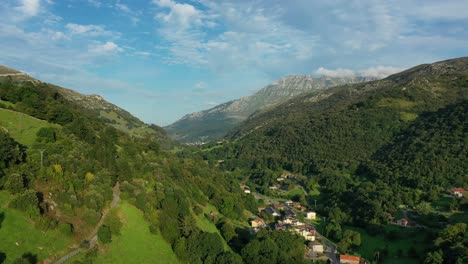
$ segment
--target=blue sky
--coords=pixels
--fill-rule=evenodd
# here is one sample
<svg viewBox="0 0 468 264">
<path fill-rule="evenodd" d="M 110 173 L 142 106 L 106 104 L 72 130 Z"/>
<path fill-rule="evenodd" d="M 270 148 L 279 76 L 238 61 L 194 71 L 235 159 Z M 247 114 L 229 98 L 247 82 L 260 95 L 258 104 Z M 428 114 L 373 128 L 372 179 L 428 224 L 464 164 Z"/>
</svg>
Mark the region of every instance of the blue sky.
<svg viewBox="0 0 468 264">
<path fill-rule="evenodd" d="M 216 104 L 251 94 L 268 83 L 289 74 L 304 74 L 338 76 L 357 74 L 384 76 L 418 64 L 468 55 L 468 1 L 395 0 L 391 1 L 363 0 L 186 0 L 1 0 L 0 5 L 0 64 L 24 71 L 37 78 L 88 94 L 98 94 L 129 111 L 146 122 L 166 125 L 188 113 L 209 108 Z"/>
</svg>

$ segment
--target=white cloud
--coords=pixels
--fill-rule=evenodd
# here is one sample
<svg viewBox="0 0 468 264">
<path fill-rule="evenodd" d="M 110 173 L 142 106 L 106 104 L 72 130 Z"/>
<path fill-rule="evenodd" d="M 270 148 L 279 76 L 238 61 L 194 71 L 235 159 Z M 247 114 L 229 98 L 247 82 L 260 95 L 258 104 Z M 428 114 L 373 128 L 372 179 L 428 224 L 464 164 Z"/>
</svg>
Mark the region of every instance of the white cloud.
<svg viewBox="0 0 468 264">
<path fill-rule="evenodd" d="M 78 35 L 97 36 L 107 36 L 112 35 L 114 34 L 110 31 L 105 30 L 103 26 L 95 25 L 83 25 L 71 23 L 67 23 L 65 27 L 70 31 L 70 33 Z"/>
<path fill-rule="evenodd" d="M 21 5 L 16 8 L 25 15 L 29 17 L 32 17 L 38 15 L 40 11 L 41 5 L 41 1 L 39 0 L 19 0 L 19 4 Z"/>
<path fill-rule="evenodd" d="M 215 106 L 221 104 L 219 102 L 213 101 L 205 101 L 205 103 L 203 104 L 210 106 Z"/>
<path fill-rule="evenodd" d="M 166 47 L 170 54 L 166 61 L 172 64 L 186 64 L 205 67 L 205 65 L 217 71 L 224 71 L 236 69 L 246 70 L 253 67 L 270 69 L 274 71 L 281 68 L 285 69 L 299 61 L 305 61 L 311 58 L 313 54 L 313 49 L 318 38 L 314 35 L 297 29 L 283 22 L 280 17 L 281 10 L 267 10 L 257 7 L 255 3 L 247 2 L 236 2 L 200 1 L 204 6 L 203 10 L 189 4 L 180 4 L 172 0 L 152 0 L 158 8 L 155 18 L 163 25 L 157 32 L 169 43 Z"/>
<path fill-rule="evenodd" d="M 148 57 L 152 55 L 152 53 L 145 51 L 136 51 L 135 54 L 138 55 Z"/>
<path fill-rule="evenodd" d="M 335 70 L 331 70 L 320 67 L 321 68 L 317 69 L 316 74 L 317 74 L 329 77 L 350 77 L 355 75 L 354 71 L 347 69 L 343 69 L 339 68 Z"/>
<path fill-rule="evenodd" d="M 97 8 L 100 8 L 102 6 L 102 2 L 101 2 L 97 0 L 88 0 L 88 3 L 93 6 Z"/>
<path fill-rule="evenodd" d="M 126 5 L 122 3 L 119 1 L 117 1 L 117 4 L 116 2 L 115 6 L 117 9 L 127 13 L 131 13 L 132 12 L 130 8 Z"/>
<path fill-rule="evenodd" d="M 93 54 L 100 56 L 101 55 L 109 55 L 118 53 L 123 51 L 123 48 L 120 47 L 115 43 L 111 41 L 107 41 L 109 42 L 101 43 L 95 43 L 88 46 L 88 51 Z"/>
<path fill-rule="evenodd" d="M 153 0 L 153 3 L 162 8 L 169 8 L 169 13 L 161 12 L 156 14 L 156 18 L 173 25 L 183 28 L 187 28 L 194 25 L 200 25 L 202 22 L 201 12 L 192 5 L 184 3 L 182 4 L 175 2 L 171 0 Z"/>
<path fill-rule="evenodd" d="M 127 5 L 118 0 L 113 7 L 117 10 L 119 11 L 129 18 L 133 25 L 137 25 L 140 21 L 140 20 L 139 16 L 143 15 L 141 11 L 135 11 L 133 10 Z"/>
<path fill-rule="evenodd" d="M 377 67 L 372 67 L 362 70 L 356 72 L 352 70 L 339 68 L 334 70 L 327 69 L 323 67 L 318 68 L 315 73 L 321 75 L 329 77 L 351 77 L 356 76 L 371 77 L 380 79 L 399 72 L 400 72 L 406 69 L 404 68 L 388 66 L 375 66 Z"/>
<path fill-rule="evenodd" d="M 367 77 L 384 78 L 388 76 L 402 71 L 406 68 L 387 66 L 375 66 L 377 67 L 372 67 L 362 71 L 359 74 L 362 76 Z"/>
<path fill-rule="evenodd" d="M 206 83 L 202 82 L 198 82 L 193 86 L 198 89 L 202 89 L 206 88 Z"/>
</svg>

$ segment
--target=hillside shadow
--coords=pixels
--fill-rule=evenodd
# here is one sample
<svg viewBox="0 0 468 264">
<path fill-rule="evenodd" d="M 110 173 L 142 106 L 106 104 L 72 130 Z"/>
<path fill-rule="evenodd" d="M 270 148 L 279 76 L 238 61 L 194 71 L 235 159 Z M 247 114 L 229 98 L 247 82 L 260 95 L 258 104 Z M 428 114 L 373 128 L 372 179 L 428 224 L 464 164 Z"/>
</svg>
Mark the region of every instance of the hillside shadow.
<svg viewBox="0 0 468 264">
<path fill-rule="evenodd" d="M 38 262 L 38 260 L 37 255 L 34 254 L 30 252 L 29 252 L 22 254 L 22 259 L 26 260 L 29 262 L 27 263 L 33 264 L 37 264 Z"/>
<path fill-rule="evenodd" d="M 0 252 L 0 264 L 3 264 L 5 262 L 6 258 L 6 254 L 2 252 Z"/>
<path fill-rule="evenodd" d="M 2 224 L 5 218 L 5 213 L 4 212 L 0 212 L 0 230 L 2 228 Z"/>
</svg>

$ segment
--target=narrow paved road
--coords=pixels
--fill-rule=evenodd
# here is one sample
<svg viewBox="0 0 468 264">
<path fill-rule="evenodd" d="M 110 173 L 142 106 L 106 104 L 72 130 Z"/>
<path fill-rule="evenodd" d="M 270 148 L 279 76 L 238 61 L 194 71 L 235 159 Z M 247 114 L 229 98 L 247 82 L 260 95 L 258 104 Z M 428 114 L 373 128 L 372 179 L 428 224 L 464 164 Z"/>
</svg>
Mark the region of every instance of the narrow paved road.
<svg viewBox="0 0 468 264">
<path fill-rule="evenodd" d="M 102 225 L 104 223 L 105 219 L 112 208 L 116 207 L 120 199 L 120 194 L 119 183 L 117 182 L 115 186 L 113 188 L 113 199 L 111 203 L 110 208 L 104 210 L 100 220 L 88 237 L 87 241 L 89 242 L 89 248 L 93 248 L 97 243 L 98 242 L 97 233 L 99 229 Z M 54 263 L 56 264 L 61 264 L 65 262 L 85 249 L 81 248 L 77 248 L 71 252 L 61 258 Z"/>
<path fill-rule="evenodd" d="M 331 264 L 338 264 L 340 263 L 337 258 L 337 253 L 336 255 L 337 250 L 335 246 L 328 240 L 325 237 L 318 233 L 318 235 L 327 248 L 328 249 L 324 252 L 325 254 L 329 259 Z"/>
</svg>

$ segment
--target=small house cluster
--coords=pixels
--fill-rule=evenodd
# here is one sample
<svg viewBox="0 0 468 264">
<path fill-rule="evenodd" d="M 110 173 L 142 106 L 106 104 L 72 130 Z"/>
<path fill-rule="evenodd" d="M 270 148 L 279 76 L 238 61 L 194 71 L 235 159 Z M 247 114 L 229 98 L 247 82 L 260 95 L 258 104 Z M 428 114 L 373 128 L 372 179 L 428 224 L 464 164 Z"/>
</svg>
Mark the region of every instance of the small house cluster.
<svg viewBox="0 0 468 264">
<path fill-rule="evenodd" d="M 324 247 L 321 243 L 317 241 L 320 236 L 313 225 L 304 222 L 298 219 L 298 212 L 304 215 L 305 219 L 311 220 L 316 219 L 316 213 L 312 211 L 307 211 L 307 208 L 298 203 L 296 203 L 290 200 L 286 200 L 283 204 L 271 204 L 267 207 L 258 207 L 258 211 L 266 213 L 274 217 L 276 221 L 270 225 L 266 224 L 264 219 L 254 216 L 251 221 L 251 232 L 257 232 L 262 229 L 269 227 L 278 230 L 293 232 L 303 237 L 309 243 L 307 244 L 306 257 L 313 258 L 323 257 Z"/>
<path fill-rule="evenodd" d="M 457 198 L 461 198 L 468 193 L 468 191 L 467 191 L 462 188 L 452 188 L 451 191 L 452 195 L 453 195 Z"/>
</svg>

